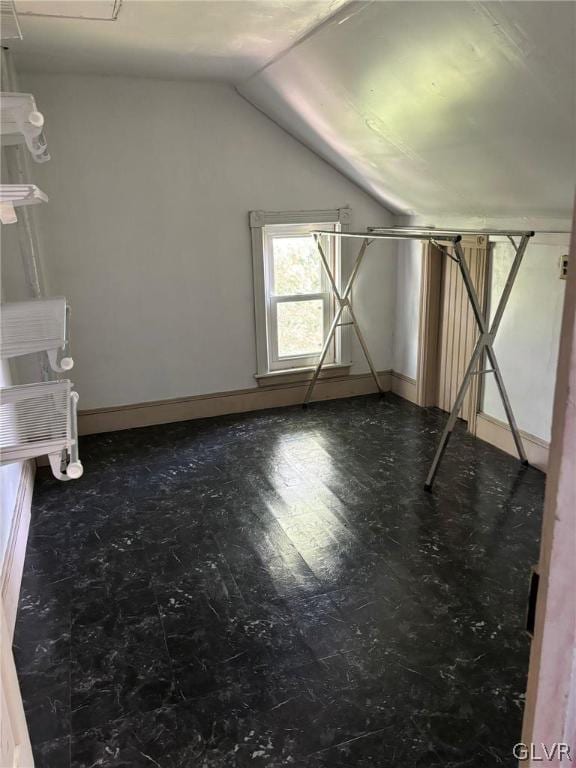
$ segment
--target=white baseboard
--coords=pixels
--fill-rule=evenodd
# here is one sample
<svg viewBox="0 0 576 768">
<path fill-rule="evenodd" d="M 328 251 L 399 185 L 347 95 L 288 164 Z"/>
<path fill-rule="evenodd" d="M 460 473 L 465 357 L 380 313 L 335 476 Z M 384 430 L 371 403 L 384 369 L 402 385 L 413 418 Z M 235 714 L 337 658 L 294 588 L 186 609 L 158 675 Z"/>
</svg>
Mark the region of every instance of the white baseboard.
<svg viewBox="0 0 576 768">
<path fill-rule="evenodd" d="M 13 637 L 25 556 L 31 516 L 31 506 L 34 482 L 35 466 L 34 461 L 26 461 L 23 465 L 10 527 L 7 544 L 0 576 L 0 587 L 9 637 Z"/>
<path fill-rule="evenodd" d="M 79 434 L 84 435 L 102 433 L 161 424 L 300 404 L 303 400 L 307 385 L 306 381 L 259 386 L 249 389 L 199 395 L 190 397 L 81 411 L 78 416 Z M 376 389 L 371 374 L 333 375 L 318 381 L 314 393 L 314 401 L 337 399 L 374 393 Z M 513 439 L 508 425 L 486 414 L 480 413 L 477 417 L 476 436 L 512 455 L 516 455 Z M 383 391 L 390 391 L 417 405 L 417 384 L 415 379 L 394 371 L 386 370 L 378 373 Z M 529 463 L 546 472 L 549 446 L 547 442 L 526 432 L 521 431 Z"/>
<path fill-rule="evenodd" d="M 302 403 L 307 387 L 307 382 L 300 382 L 209 394 L 176 399 L 81 411 L 78 415 L 79 435 L 86 435 L 229 414 L 293 405 Z M 376 386 L 370 374 L 354 374 L 320 379 L 315 387 L 313 400 L 320 401 L 376 393 Z M 382 389 L 390 391 L 392 371 L 379 372 Z"/>
<path fill-rule="evenodd" d="M 418 399 L 417 384 L 416 380 L 401 373 L 393 371 L 391 378 L 391 388 L 392 392 L 405 399 L 415 404 L 418 404 Z"/>
<path fill-rule="evenodd" d="M 476 429 L 476 436 L 512 455 L 517 456 L 515 445 L 509 425 L 493 417 L 480 412 L 477 416 Z M 542 439 L 521 430 L 520 432 L 529 463 L 544 472 L 547 472 L 549 449 L 549 443 Z"/>
</svg>

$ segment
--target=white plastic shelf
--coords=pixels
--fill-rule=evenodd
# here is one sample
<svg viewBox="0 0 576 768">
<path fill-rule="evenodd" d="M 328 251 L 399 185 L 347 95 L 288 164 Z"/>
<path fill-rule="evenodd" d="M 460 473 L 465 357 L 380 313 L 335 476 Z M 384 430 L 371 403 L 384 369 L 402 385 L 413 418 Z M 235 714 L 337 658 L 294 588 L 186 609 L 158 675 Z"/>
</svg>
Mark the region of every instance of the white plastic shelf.
<svg viewBox="0 0 576 768">
<path fill-rule="evenodd" d="M 57 372 L 69 371 L 73 366 L 73 359 L 68 355 L 69 335 L 68 331 L 69 321 L 69 308 L 65 298 L 60 297 L 4 303 L 0 305 L 0 354 L 3 360 L 33 353 L 46 352 L 53 370 Z"/>
<path fill-rule="evenodd" d="M 0 32 L 2 41 L 7 40 L 22 39 L 22 35 L 16 10 L 14 0 L 0 0 Z"/>
<path fill-rule="evenodd" d="M 0 185 L 0 223 L 5 224 L 14 223 L 17 219 L 15 209 L 22 206 L 33 205 L 48 201 L 48 196 L 36 186 L 31 184 L 24 184 L 22 185 Z"/>
<path fill-rule="evenodd" d="M 3 92 L 0 95 L 0 131 L 3 144 L 16 144 L 25 142 L 34 160 L 39 163 L 48 161 L 50 157 L 47 148 L 47 143 L 43 132 L 44 122 L 44 117 L 37 109 L 35 100 L 32 94 Z"/>
<path fill-rule="evenodd" d="M 62 380 L 4 388 L 0 389 L 0 463 L 6 464 L 47 455 L 54 475 L 57 479 L 66 480 L 79 478 L 83 473 L 83 468 L 78 456 L 77 421 L 77 408 L 78 394 L 72 390 L 72 383 L 67 380 Z"/>
</svg>

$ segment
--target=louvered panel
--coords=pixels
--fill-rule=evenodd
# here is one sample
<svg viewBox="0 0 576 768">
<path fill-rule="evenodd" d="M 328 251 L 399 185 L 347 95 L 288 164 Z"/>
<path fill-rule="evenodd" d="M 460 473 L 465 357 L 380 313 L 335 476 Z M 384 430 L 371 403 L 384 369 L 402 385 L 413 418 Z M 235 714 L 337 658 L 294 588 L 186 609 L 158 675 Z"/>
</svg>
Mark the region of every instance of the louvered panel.
<svg viewBox="0 0 576 768">
<path fill-rule="evenodd" d="M 439 329 L 438 407 L 448 412 L 452 408 L 478 336 L 478 328 L 457 263 L 444 255 L 443 260 L 441 317 Z M 487 242 L 484 236 L 462 240 L 463 251 L 475 286 L 482 304 L 486 285 L 487 251 Z M 465 399 L 459 416 L 469 422 L 474 416 L 478 387 L 477 377 L 474 377 Z"/>
</svg>

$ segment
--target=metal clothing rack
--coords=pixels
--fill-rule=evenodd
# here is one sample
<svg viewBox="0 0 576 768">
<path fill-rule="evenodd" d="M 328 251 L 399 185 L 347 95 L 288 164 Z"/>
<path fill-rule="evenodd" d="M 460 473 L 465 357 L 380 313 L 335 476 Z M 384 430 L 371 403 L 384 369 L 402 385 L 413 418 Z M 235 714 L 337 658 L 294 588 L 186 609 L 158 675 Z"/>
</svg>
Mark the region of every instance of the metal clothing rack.
<svg viewBox="0 0 576 768">
<path fill-rule="evenodd" d="M 434 244 L 458 264 L 480 334 L 473 351 L 453 406 L 442 434 L 424 486 L 426 490 L 430 491 L 473 375 L 490 373 L 494 374 L 519 457 L 523 465 L 528 463 L 524 448 L 493 346 L 498 329 L 530 238 L 534 236 L 534 231 L 521 231 L 438 229 L 427 227 L 406 227 L 384 228 L 374 227 L 365 232 L 341 232 L 317 230 L 313 233 L 320 257 L 327 274 L 338 307 L 321 351 L 319 359 L 305 396 L 303 406 L 308 404 L 323 365 L 326 354 L 337 328 L 344 309 L 348 310 L 352 325 L 357 335 L 379 392 L 384 394 L 365 341 L 350 303 L 349 297 L 367 248 L 377 239 L 429 241 Z M 468 234 L 505 237 L 509 239 L 515 251 L 515 255 L 491 325 L 483 310 L 470 274 L 461 243 L 462 236 Z M 344 290 L 340 292 L 321 244 L 321 236 L 362 239 L 362 243 Z M 484 352 L 487 356 L 492 368 L 474 372 Z M 446 246 L 454 248 L 452 253 L 446 252 Z M 518 244 L 514 238 L 519 238 Z"/>
</svg>

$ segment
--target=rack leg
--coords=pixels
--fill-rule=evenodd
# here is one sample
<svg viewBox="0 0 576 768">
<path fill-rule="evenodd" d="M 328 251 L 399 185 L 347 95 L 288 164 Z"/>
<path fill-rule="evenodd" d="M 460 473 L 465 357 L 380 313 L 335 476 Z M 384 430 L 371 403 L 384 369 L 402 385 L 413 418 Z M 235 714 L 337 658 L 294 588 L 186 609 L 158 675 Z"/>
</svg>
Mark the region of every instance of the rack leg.
<svg viewBox="0 0 576 768">
<path fill-rule="evenodd" d="M 54 349 L 52 350 L 47 350 L 47 356 L 52 370 L 58 373 L 62 373 L 70 370 L 73 366 L 73 361 L 71 357 L 63 355 L 58 361 L 59 350 Z M 65 350 L 64 346 L 61 351 Z"/>
<path fill-rule="evenodd" d="M 356 333 L 369 366 L 372 375 L 377 387 L 377 389 L 380 395 L 384 394 L 372 359 L 365 340 L 361 331 L 354 313 L 351 306 L 348 304 L 348 309 L 352 320 L 354 329 Z"/>
<path fill-rule="evenodd" d="M 64 371 L 70 370 L 73 366 L 73 360 L 70 354 L 70 307 L 68 303 L 66 303 L 65 318 L 65 342 L 61 352 L 60 369 Z"/>
<path fill-rule="evenodd" d="M 48 457 L 52 473 L 55 478 L 59 480 L 64 481 L 68 479 L 66 475 L 62 471 L 62 453 L 60 452 L 48 454 Z"/>
<path fill-rule="evenodd" d="M 323 250 L 319 236 L 315 234 L 314 237 L 319 254 L 330 283 L 334 297 L 338 303 L 338 309 L 331 325 L 326 339 L 321 352 L 319 360 L 310 383 L 307 389 L 303 403 L 303 407 L 306 408 L 310 399 L 322 367 L 325 358 L 339 321 L 345 307 L 347 307 L 352 315 L 352 312 L 348 298 L 351 292 L 354 281 L 363 259 L 366 250 L 370 242 L 367 238 L 364 240 L 357 256 L 351 273 L 348 279 L 343 293 L 340 294 L 335 278 L 330 269 L 330 266 Z M 380 392 L 380 387 L 376 378 L 377 384 Z"/>
<path fill-rule="evenodd" d="M 67 467 L 66 473 L 67 479 L 77 479 L 81 477 L 83 473 L 83 466 L 79 459 L 77 425 L 77 405 L 79 397 L 77 392 L 73 391 L 70 395 L 71 438 L 72 438 L 70 450 L 70 460 Z"/>
<path fill-rule="evenodd" d="M 469 299 L 481 334 L 474 350 L 455 403 L 443 432 L 431 467 L 424 486 L 426 490 L 430 491 L 438 468 L 461 407 L 476 363 L 485 349 L 491 364 L 520 459 L 524 465 L 528 464 L 527 458 L 495 354 L 492 346 L 530 237 L 525 234 L 516 250 L 516 255 L 509 273 L 490 328 L 485 317 L 472 281 L 461 244 L 455 243 L 455 249 L 460 270 Z"/>
<path fill-rule="evenodd" d="M 483 350 L 486 345 L 486 335 L 482 334 L 476 344 L 455 401 L 442 434 L 441 438 L 424 486 L 425 490 L 430 491 L 441 460 L 457 419 L 469 386 L 474 370 Z"/>
<path fill-rule="evenodd" d="M 495 378 L 515 444 L 520 460 L 523 465 L 528 465 L 527 458 L 519 431 L 505 387 L 503 379 L 493 348 L 489 344 L 487 347 L 487 354 L 490 360 L 493 370 Z"/>
<path fill-rule="evenodd" d="M 485 338 L 485 345 L 487 354 L 492 366 L 498 388 L 512 433 L 518 454 L 523 465 L 528 463 L 519 432 L 495 354 L 493 347 L 494 339 L 504 312 L 525 251 L 529 240 L 529 236 L 523 236 L 522 241 L 516 251 L 516 255 L 509 273 L 500 299 L 497 308 L 491 328 L 488 331 L 488 323 L 483 313 L 460 243 L 456 243 L 456 251 L 458 256 L 460 269 L 469 298 L 479 327 Z"/>
<path fill-rule="evenodd" d="M 303 403 L 303 407 L 306 408 L 311 397 L 315 385 L 319 376 L 325 358 L 333 337 L 345 304 L 341 303 L 338 309 L 336 312 L 323 346 L 319 359 L 306 393 Z"/>
</svg>

